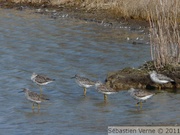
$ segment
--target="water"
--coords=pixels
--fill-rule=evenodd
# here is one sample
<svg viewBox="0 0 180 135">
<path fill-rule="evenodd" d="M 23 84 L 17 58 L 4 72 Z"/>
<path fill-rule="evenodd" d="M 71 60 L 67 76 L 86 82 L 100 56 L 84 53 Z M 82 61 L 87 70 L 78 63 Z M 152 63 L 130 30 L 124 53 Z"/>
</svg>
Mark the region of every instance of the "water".
<svg viewBox="0 0 180 135">
<path fill-rule="evenodd" d="M 1 73 L 0 82 L 1 90 L 0 99 L 0 128 L 1 134 L 21 135 L 28 134 L 30 135 L 35 134 L 39 135 L 76 134 L 80 135 L 89 134 L 94 134 L 101 135 L 107 134 L 107 126 L 134 125 L 154 125 L 169 124 L 171 125 L 180 124 L 180 99 L 180 94 L 163 92 L 156 95 L 145 103 L 142 110 L 136 109 L 134 100 L 130 97 L 126 91 L 122 91 L 115 95 L 109 95 L 107 104 L 103 102 L 103 95 L 99 93 L 93 88 L 87 91 L 87 96 L 83 98 L 83 89 L 79 87 L 71 77 L 77 74 L 88 77 L 93 80 L 97 80 L 104 81 L 108 72 L 122 69 L 125 67 L 137 67 L 146 61 L 150 60 L 149 46 L 148 41 L 148 36 L 140 30 L 130 31 L 129 27 L 117 28 L 105 27 L 95 23 L 89 23 L 84 21 L 68 18 L 62 18 L 55 20 L 43 15 L 39 15 L 28 11 L 22 12 L 19 11 L 0 9 L 0 41 L 1 39 L 0 60 L 1 65 L 0 68 Z M 18 93 L 24 88 L 28 88 L 35 92 L 39 92 L 38 87 L 29 79 L 33 72 L 45 74 L 52 78 L 56 79 L 56 81 L 43 87 L 43 91 L 51 100 L 42 103 L 40 111 L 34 110 L 34 113 L 31 108 L 32 104 L 26 100 L 24 93 Z M 144 43 L 142 44 L 132 44 L 132 40 Z"/>
</svg>

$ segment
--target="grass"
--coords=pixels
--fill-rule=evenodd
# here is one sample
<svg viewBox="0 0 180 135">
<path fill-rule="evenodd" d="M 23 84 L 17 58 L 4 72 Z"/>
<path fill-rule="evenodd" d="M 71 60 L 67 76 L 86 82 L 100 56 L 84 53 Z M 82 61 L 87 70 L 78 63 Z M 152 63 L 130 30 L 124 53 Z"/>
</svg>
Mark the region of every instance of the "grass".
<svg viewBox="0 0 180 135">
<path fill-rule="evenodd" d="M 157 69 L 164 68 L 165 66 L 172 65 L 177 66 L 180 62 L 180 42 L 179 27 L 178 22 L 179 4 L 179 0 L 170 1 L 166 0 L 159 0 L 160 2 L 160 6 L 154 6 L 157 8 L 154 10 L 149 12 L 150 33 L 151 56 L 153 61 L 156 68 Z"/>
<path fill-rule="evenodd" d="M 156 11 L 156 7 L 161 7 L 162 4 L 161 4 L 160 0 L 10 0 L 10 1 L 18 3 L 22 2 L 35 3 L 39 4 L 40 3 L 48 3 L 52 5 L 59 5 L 64 4 L 75 5 L 79 6 L 88 10 L 93 9 L 105 9 L 112 13 L 113 16 L 120 17 L 128 18 L 139 19 L 148 20 L 148 15 L 150 11 Z M 174 3 L 174 0 L 165 0 L 162 2 L 166 1 L 168 3 L 167 6 L 169 5 L 173 5 L 171 4 Z M 168 13 L 169 8 L 166 8 L 166 9 Z M 180 12 L 178 8 L 178 10 L 178 15 Z M 155 13 L 156 12 L 152 13 L 155 14 Z M 178 6 L 180 6 L 179 4 Z"/>
</svg>

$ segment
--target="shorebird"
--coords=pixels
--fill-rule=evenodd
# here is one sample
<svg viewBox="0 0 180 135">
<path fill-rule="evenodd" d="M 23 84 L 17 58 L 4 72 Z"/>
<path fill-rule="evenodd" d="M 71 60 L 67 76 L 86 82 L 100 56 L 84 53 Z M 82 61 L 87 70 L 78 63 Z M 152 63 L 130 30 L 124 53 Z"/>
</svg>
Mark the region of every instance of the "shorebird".
<svg viewBox="0 0 180 135">
<path fill-rule="evenodd" d="M 73 77 L 70 78 L 75 78 L 76 83 L 81 87 L 85 88 L 84 89 L 84 96 L 86 96 L 86 89 L 95 85 L 95 82 L 88 79 L 89 78 L 82 77 L 78 75 L 76 75 Z"/>
<path fill-rule="evenodd" d="M 38 94 L 29 90 L 29 89 L 24 88 L 22 92 L 25 92 L 25 95 L 28 100 L 32 102 L 33 102 L 32 108 L 34 111 L 34 104 L 37 104 L 38 106 L 38 111 L 40 108 L 40 103 L 45 100 L 50 100 L 48 99 L 44 96 Z"/>
<path fill-rule="evenodd" d="M 99 81 L 98 80 L 95 84 L 95 86 L 99 93 L 100 92 L 104 94 L 104 101 L 108 100 L 107 99 L 107 95 L 112 94 L 118 93 L 117 92 L 117 91 L 113 89 L 108 87 L 104 84 Z"/>
<path fill-rule="evenodd" d="M 37 84 L 40 88 L 40 94 L 42 94 L 42 90 L 41 86 L 46 85 L 49 83 L 53 82 L 54 81 L 56 80 L 54 79 L 52 79 L 46 76 L 34 73 L 33 73 L 31 77 L 31 80 Z"/>
<path fill-rule="evenodd" d="M 139 101 L 137 102 L 136 106 L 138 106 L 140 103 L 140 108 L 142 108 L 142 104 L 144 104 L 141 102 L 145 101 L 150 98 L 154 95 L 154 93 L 144 90 L 140 89 L 136 89 L 132 88 L 129 90 L 128 91 L 133 98 Z"/>
<path fill-rule="evenodd" d="M 149 73 L 150 75 L 150 79 L 155 83 L 160 84 L 164 84 L 169 82 L 173 83 L 171 82 L 176 82 L 174 80 L 162 74 L 158 74 L 157 72 L 153 70 L 154 71 L 150 71 Z M 160 89 L 161 89 L 160 85 L 159 88 Z"/>
</svg>

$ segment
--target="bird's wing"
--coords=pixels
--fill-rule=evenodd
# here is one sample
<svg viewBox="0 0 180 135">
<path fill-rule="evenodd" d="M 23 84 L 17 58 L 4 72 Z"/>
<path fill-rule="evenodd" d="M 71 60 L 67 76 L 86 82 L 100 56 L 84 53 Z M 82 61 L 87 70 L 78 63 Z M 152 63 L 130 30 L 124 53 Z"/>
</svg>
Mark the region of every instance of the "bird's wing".
<svg viewBox="0 0 180 135">
<path fill-rule="evenodd" d="M 87 84 L 94 85 L 95 83 L 95 82 L 90 80 L 87 78 L 82 78 L 78 79 L 83 83 L 86 84 L 89 83 Z"/>
<path fill-rule="evenodd" d="M 157 78 L 160 80 L 161 80 L 174 81 L 172 79 L 162 74 L 157 74 Z"/>
<path fill-rule="evenodd" d="M 31 91 L 30 93 L 29 91 L 29 95 L 33 100 L 40 101 L 45 100 L 49 100 L 46 96 L 42 94 L 43 95 L 40 95 L 36 93 Z"/>
<path fill-rule="evenodd" d="M 31 91 L 30 90 L 29 95 L 32 99 L 37 101 L 41 101 L 41 99 L 40 95 L 39 95 L 36 93 Z"/>
<path fill-rule="evenodd" d="M 49 81 L 54 81 L 52 79 L 46 76 L 42 75 L 37 75 L 35 79 L 37 82 L 42 83 Z"/>
<path fill-rule="evenodd" d="M 149 95 L 153 95 L 154 94 L 148 91 L 142 90 L 136 90 L 134 93 L 135 96 L 140 97 L 144 97 Z"/>
<path fill-rule="evenodd" d="M 46 95 L 42 94 L 40 97 L 41 97 L 41 100 L 49 100 Z"/>
<path fill-rule="evenodd" d="M 114 89 L 110 88 L 109 88 L 105 85 L 103 84 L 98 87 L 99 89 L 99 91 L 108 92 L 116 92 Z"/>
</svg>

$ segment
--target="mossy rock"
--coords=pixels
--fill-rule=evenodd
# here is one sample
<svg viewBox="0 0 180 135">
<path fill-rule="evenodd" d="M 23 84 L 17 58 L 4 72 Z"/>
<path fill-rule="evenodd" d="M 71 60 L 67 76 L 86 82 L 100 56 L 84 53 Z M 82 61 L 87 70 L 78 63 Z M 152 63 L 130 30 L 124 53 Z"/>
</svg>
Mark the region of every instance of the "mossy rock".
<svg viewBox="0 0 180 135">
<path fill-rule="evenodd" d="M 119 90 L 127 90 L 131 88 L 131 87 L 135 88 L 146 89 L 158 89 L 160 85 L 162 89 L 169 89 L 180 88 L 180 70 L 179 66 L 173 67 L 175 66 L 170 66 L 167 68 L 161 69 L 157 72 L 163 74 L 171 78 L 176 81 L 176 84 L 167 83 L 162 85 L 156 84 L 153 82 L 151 80 L 149 76 L 149 71 L 155 70 L 155 67 L 154 67 L 152 62 L 148 62 L 138 68 L 137 69 L 128 67 L 118 71 L 108 73 L 106 80 L 106 85 L 118 91 Z"/>
</svg>

